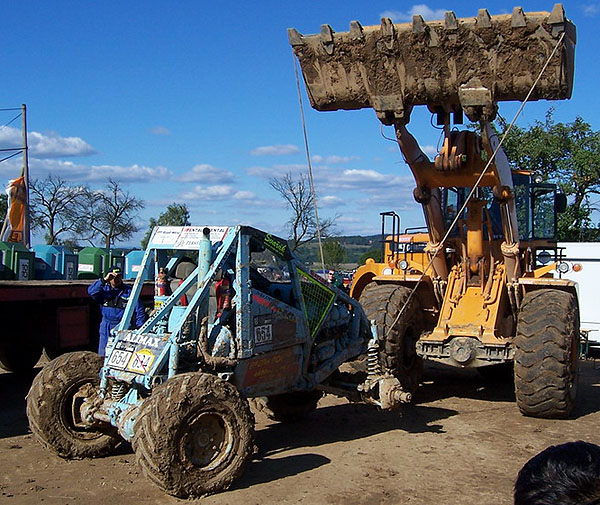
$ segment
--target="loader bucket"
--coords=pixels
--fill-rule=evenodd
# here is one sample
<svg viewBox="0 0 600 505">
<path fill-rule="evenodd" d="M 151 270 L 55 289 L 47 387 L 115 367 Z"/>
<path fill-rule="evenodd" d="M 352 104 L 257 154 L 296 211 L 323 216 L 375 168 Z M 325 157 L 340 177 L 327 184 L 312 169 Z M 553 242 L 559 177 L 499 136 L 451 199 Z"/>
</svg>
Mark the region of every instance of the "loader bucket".
<svg viewBox="0 0 600 505">
<path fill-rule="evenodd" d="M 551 12 L 524 12 L 517 6 L 511 14 L 490 16 L 484 8 L 474 18 L 456 18 L 454 11 L 446 12 L 445 20 L 425 22 L 421 16 L 414 16 L 412 23 L 395 24 L 388 18 L 382 18 L 381 25 L 363 27 L 356 21 L 350 22 L 350 31 L 337 33 L 328 25 L 322 25 L 320 34 L 303 35 L 293 28 L 288 29 L 289 40 L 300 63 L 312 107 L 321 111 L 348 109 L 373 108 L 384 123 L 408 122 L 412 106 L 427 105 L 432 110 L 458 111 L 461 107 L 471 120 L 494 119 L 497 101 L 523 101 L 563 33 L 563 37 L 529 100 L 549 99 L 554 100 L 570 98 L 572 91 L 576 27 L 566 18 L 561 4 L 556 4 Z"/>
</svg>

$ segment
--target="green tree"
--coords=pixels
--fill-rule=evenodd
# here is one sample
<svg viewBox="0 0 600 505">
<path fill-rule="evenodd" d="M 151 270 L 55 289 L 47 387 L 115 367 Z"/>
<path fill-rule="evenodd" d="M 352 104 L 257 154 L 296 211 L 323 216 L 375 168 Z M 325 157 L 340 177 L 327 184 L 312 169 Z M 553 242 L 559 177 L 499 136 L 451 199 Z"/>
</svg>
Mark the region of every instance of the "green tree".
<svg viewBox="0 0 600 505">
<path fill-rule="evenodd" d="M 566 212 L 558 216 L 558 239 L 562 241 L 600 241 L 599 219 L 592 214 L 598 209 L 598 195 L 600 195 L 600 132 L 594 131 L 580 116 L 570 123 L 555 123 L 552 108 L 547 113 L 544 121 L 537 121 L 527 129 L 513 126 L 503 146 L 513 168 L 525 170 L 540 176 L 544 181 L 556 183 L 567 196 L 569 205 Z M 501 120 L 500 126 L 503 132 L 507 126 L 506 122 Z"/>
<path fill-rule="evenodd" d="M 378 249 L 372 249 L 363 253 L 360 257 L 358 261 L 359 266 L 360 265 L 364 265 L 365 264 L 367 259 L 370 258 L 374 259 L 378 263 L 382 262 L 382 253 L 381 248 L 376 248 Z"/>
<path fill-rule="evenodd" d="M 8 202 L 8 197 L 6 193 L 0 193 L 0 218 L 3 222 L 5 218 L 6 218 Z"/>
<path fill-rule="evenodd" d="M 323 252 L 325 264 L 326 268 L 337 270 L 346 260 L 347 255 L 344 247 L 339 241 L 330 239 L 323 242 Z"/>
<path fill-rule="evenodd" d="M 135 222 L 138 216 L 137 212 L 145 206 L 144 202 L 123 189 L 117 181 L 110 179 L 104 190 L 88 191 L 85 221 L 90 233 L 84 239 L 93 244 L 94 237 L 101 237 L 104 242 L 104 247 L 109 248 L 117 242 L 131 238 L 140 229 Z"/>
<path fill-rule="evenodd" d="M 149 223 L 149 227 L 141 242 L 142 249 L 146 249 L 152 233 L 153 228 L 157 226 L 190 226 L 190 215 L 189 210 L 186 204 L 173 203 L 173 204 L 168 205 L 165 211 L 159 215 L 158 219 L 150 218 Z"/>
</svg>

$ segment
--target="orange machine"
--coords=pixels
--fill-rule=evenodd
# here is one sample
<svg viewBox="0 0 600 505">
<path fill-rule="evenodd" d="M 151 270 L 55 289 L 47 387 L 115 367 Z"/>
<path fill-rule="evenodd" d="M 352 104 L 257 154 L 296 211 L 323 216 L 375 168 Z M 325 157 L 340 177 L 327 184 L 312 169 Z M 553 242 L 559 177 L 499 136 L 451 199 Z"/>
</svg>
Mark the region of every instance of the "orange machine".
<svg viewBox="0 0 600 505">
<path fill-rule="evenodd" d="M 540 417 L 566 417 L 572 410 L 576 396 L 579 313 L 575 282 L 551 277 L 556 257 L 556 213 L 565 209 L 567 201 L 554 185 L 534 182 L 529 174 L 512 171 L 492 123 L 501 100 L 569 99 L 572 90 L 575 26 L 566 18 L 560 3 L 550 12 L 525 13 L 516 7 L 511 15 L 491 16 L 483 9 L 475 17 L 460 19 L 448 11 L 443 21 L 426 22 L 416 15 L 412 23 L 396 24 L 384 18 L 380 26 L 364 27 L 352 21 L 349 32 L 337 33 L 324 24 L 320 34 L 306 36 L 289 29 L 290 42 L 301 66 L 311 105 L 318 110 L 373 108 L 383 124 L 394 126 L 398 144 L 416 182 L 414 197 L 423 206 L 427 234 L 401 234 L 393 213 L 385 213 L 383 220 L 393 218 L 392 234 L 384 234 L 384 263 L 368 262 L 357 271 L 351 291 L 379 329 L 380 362 L 410 390 L 417 388 L 423 358 L 459 367 L 475 367 L 487 372 L 513 363 L 517 403 L 523 414 Z M 413 106 L 427 105 L 445 131 L 443 147 L 431 162 L 406 128 Z M 464 114 L 479 126 L 478 132 L 456 129 Z"/>
</svg>

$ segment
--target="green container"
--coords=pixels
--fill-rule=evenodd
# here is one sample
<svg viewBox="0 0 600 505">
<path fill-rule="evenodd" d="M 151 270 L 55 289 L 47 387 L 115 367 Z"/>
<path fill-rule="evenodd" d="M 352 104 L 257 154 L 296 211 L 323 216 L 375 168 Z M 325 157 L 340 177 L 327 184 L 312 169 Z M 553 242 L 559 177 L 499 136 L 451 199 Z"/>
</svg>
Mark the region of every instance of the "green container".
<svg viewBox="0 0 600 505">
<path fill-rule="evenodd" d="M 32 280 L 34 277 L 35 253 L 26 248 L 23 244 L 19 243 L 5 242 L 0 242 L 0 278 L 11 280 Z"/>
<path fill-rule="evenodd" d="M 96 279 L 101 277 L 103 272 L 109 267 L 109 251 L 103 248 L 95 247 L 85 247 L 79 251 L 78 275 L 77 276 L 78 279 Z"/>
<path fill-rule="evenodd" d="M 111 249 L 109 252 L 108 262 L 109 260 L 108 266 L 112 267 L 115 266 L 121 268 L 122 272 L 125 273 L 125 255 L 123 249 Z"/>
</svg>

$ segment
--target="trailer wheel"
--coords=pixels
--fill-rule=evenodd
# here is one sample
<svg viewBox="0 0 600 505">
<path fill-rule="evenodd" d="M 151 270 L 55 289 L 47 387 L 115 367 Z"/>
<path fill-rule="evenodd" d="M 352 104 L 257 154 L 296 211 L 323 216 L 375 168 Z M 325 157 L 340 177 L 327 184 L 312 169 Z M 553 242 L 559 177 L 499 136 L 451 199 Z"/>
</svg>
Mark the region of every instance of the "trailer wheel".
<svg viewBox="0 0 600 505">
<path fill-rule="evenodd" d="M 155 389 L 152 394 L 141 406 L 139 418 L 135 424 L 132 442 L 136 455 L 137 462 L 146 476 L 166 493 L 182 498 L 197 497 L 214 493 L 227 488 L 241 475 L 247 462 L 253 453 L 254 421 L 248 403 L 234 386 L 212 375 L 200 373 L 186 373 L 174 377 Z"/>
<path fill-rule="evenodd" d="M 364 289 L 359 300 L 369 320 L 375 320 L 377 326 L 380 343 L 380 363 L 399 380 L 404 390 L 413 393 L 417 388 L 421 378 L 423 364 L 421 359 L 416 353 L 416 343 L 423 329 L 423 321 L 419 308 L 418 300 L 414 297 L 409 301 L 401 316 L 395 320 L 407 301 L 412 290 L 407 287 L 387 284 L 379 285 L 372 281 Z"/>
<path fill-rule="evenodd" d="M 515 390 L 518 407 L 524 415 L 542 418 L 566 418 L 571 412 L 576 401 L 578 373 L 579 315 L 576 300 L 574 294 L 554 289 L 541 289 L 525 294 L 518 319 L 515 341 Z"/>
<path fill-rule="evenodd" d="M 30 372 L 41 357 L 42 351 L 42 344 L 35 339 L 20 338 L 17 331 L 14 333 L 10 332 L 5 335 L 0 344 L 0 367 L 9 372 L 22 373 Z"/>
<path fill-rule="evenodd" d="M 85 426 L 79 417 L 79 408 L 87 396 L 93 392 L 99 384 L 99 373 L 104 361 L 102 357 L 92 352 L 82 351 L 62 355 L 45 366 L 35 378 L 28 394 L 26 411 L 32 431 L 42 445 L 64 458 L 73 459 L 99 457 L 110 453 L 122 440 L 118 435 L 116 429 L 109 425 L 104 428 L 90 428 Z"/>
<path fill-rule="evenodd" d="M 305 418 L 317 408 L 319 400 L 323 397 L 322 391 L 313 390 L 311 391 L 300 391 L 264 397 L 253 398 L 252 402 L 256 409 L 264 413 L 269 419 L 285 423 L 297 422 Z"/>
</svg>

